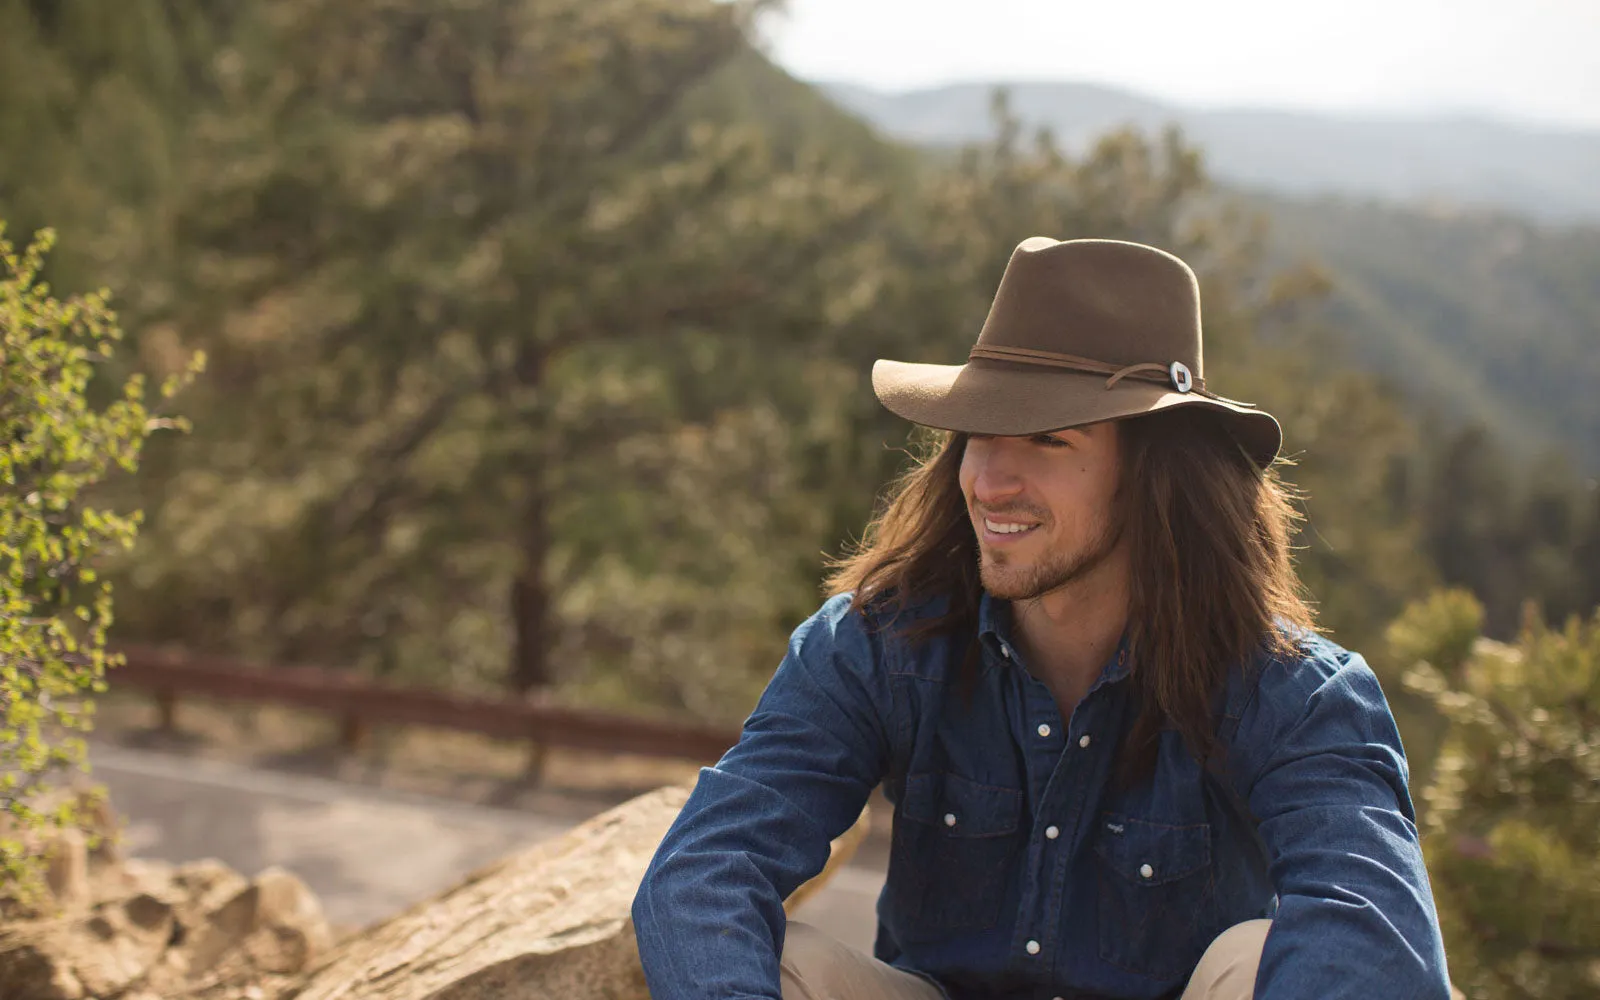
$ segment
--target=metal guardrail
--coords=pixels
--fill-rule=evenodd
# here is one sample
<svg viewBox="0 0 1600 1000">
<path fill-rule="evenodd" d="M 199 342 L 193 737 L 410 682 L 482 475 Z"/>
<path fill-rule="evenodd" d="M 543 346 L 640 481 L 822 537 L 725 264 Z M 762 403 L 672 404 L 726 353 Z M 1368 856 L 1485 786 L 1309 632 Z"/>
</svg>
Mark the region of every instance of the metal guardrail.
<svg viewBox="0 0 1600 1000">
<path fill-rule="evenodd" d="M 529 768 L 538 770 L 546 748 L 557 747 L 713 762 L 739 738 L 736 729 L 559 706 L 542 699 L 483 698 L 384 683 L 370 678 L 307 667 L 255 667 L 225 658 L 144 647 L 120 647 L 125 663 L 107 672 L 110 689 L 138 688 L 155 696 L 163 728 L 175 728 L 178 699 L 189 695 L 212 699 L 283 704 L 334 715 L 341 720 L 341 743 L 352 749 L 372 724 L 408 724 L 451 729 L 499 738 L 528 741 L 534 749 Z"/>
</svg>

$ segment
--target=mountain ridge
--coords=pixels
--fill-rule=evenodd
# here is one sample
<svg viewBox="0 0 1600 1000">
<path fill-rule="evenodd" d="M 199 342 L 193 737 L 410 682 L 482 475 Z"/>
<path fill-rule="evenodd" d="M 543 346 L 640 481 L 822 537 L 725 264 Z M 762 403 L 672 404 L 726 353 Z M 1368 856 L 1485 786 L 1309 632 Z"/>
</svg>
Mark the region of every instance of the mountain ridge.
<svg viewBox="0 0 1600 1000">
<path fill-rule="evenodd" d="M 1145 131 L 1176 124 L 1191 142 L 1204 149 L 1213 175 L 1230 184 L 1280 195 L 1371 197 L 1402 204 L 1433 202 L 1518 213 L 1548 225 L 1600 225 L 1600 132 L 1462 113 L 1374 115 L 1248 107 L 1208 108 L 1185 106 L 1110 85 L 1066 82 L 959 83 L 895 92 L 821 80 L 812 84 L 848 111 L 883 129 L 887 135 L 922 145 L 953 145 L 986 138 L 992 129 L 991 104 L 996 89 L 1005 89 L 1012 110 L 1027 127 L 1048 127 L 1066 149 L 1079 149 L 1111 129 L 1128 125 Z"/>
</svg>

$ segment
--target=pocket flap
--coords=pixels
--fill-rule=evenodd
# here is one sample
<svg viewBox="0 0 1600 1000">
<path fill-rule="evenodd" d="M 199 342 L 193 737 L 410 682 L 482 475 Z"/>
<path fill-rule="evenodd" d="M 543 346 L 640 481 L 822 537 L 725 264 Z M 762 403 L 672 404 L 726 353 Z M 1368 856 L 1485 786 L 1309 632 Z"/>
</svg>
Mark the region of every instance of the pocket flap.
<svg viewBox="0 0 1600 1000">
<path fill-rule="evenodd" d="M 1135 885 L 1158 885 L 1186 877 L 1208 867 L 1211 861 L 1209 824 L 1170 825 L 1107 812 L 1101 815 L 1095 839 L 1095 850 L 1107 867 Z"/>
<path fill-rule="evenodd" d="M 987 837 L 1009 835 L 1018 829 L 1022 806 L 1022 792 L 1017 789 L 982 784 L 949 772 L 932 772 L 907 776 L 901 806 L 902 815 L 917 822 L 943 827 L 951 837 Z"/>
</svg>

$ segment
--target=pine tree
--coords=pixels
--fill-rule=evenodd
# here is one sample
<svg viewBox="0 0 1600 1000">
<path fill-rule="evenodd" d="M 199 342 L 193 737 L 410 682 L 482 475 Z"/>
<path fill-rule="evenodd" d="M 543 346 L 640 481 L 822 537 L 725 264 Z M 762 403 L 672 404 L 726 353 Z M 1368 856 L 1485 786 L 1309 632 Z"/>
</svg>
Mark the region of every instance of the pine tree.
<svg viewBox="0 0 1600 1000">
<path fill-rule="evenodd" d="M 1481 639 L 1483 607 L 1465 591 L 1449 591 L 1413 606 L 1390 629 L 1395 656 L 1413 664 L 1407 684 L 1431 700 L 1448 723 L 1442 750 L 1423 795 L 1425 852 L 1445 931 L 1453 981 L 1473 1000 L 1580 1000 L 1600 991 L 1600 782 L 1600 614 L 1552 630 L 1531 613 L 1515 646 Z"/>
<path fill-rule="evenodd" d="M 758 395 L 744 377 L 804 348 L 793 338 L 849 308 L 851 244 L 879 195 L 813 155 L 775 150 L 756 130 L 677 113 L 681 102 L 745 47 L 746 6 L 699 0 L 464 0 L 444 7 L 425 0 L 292 0 L 272 5 L 254 45 L 218 55 L 220 104 L 195 121 L 177 239 L 196 249 L 176 281 L 170 311 L 150 317 L 215 357 L 203 433 L 185 448 L 152 521 L 152 542 L 175 558 L 142 569 L 172 613 L 148 603 L 138 610 L 150 633 L 239 648 L 254 655 L 406 670 L 452 662 L 509 623 L 504 680 L 517 692 L 548 685 L 561 638 L 556 606 L 592 554 L 583 539 L 632 530 L 613 521 L 623 497 L 584 488 L 611 474 L 615 495 L 627 476 L 602 460 L 629 434 L 686 421 L 702 424 Z"/>
</svg>

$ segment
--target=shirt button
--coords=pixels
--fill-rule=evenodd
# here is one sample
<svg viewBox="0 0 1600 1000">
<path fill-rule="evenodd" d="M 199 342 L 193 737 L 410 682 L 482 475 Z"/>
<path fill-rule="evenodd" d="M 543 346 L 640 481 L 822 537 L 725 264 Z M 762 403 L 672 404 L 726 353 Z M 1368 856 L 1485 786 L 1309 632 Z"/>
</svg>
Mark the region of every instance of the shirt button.
<svg viewBox="0 0 1600 1000">
<path fill-rule="evenodd" d="M 1060 833 L 1059 829 L 1056 825 L 1051 825 L 1046 828 L 1044 832 L 1047 839 L 1054 840 L 1058 838 Z"/>
<path fill-rule="evenodd" d="M 1046 738 L 1050 736 L 1051 732 L 1051 727 L 1047 724 L 1040 724 L 1037 728 L 1038 735 L 1042 738 Z"/>
<path fill-rule="evenodd" d="M 1008 659 L 1012 658 L 1012 651 L 1008 644 L 1002 643 L 1001 646 L 1001 650 L 1004 656 Z"/>
<path fill-rule="evenodd" d="M 1035 955 L 1039 954 L 1041 947 L 1038 941 L 1034 940 L 1026 941 L 1025 948 L 1029 955 Z"/>
<path fill-rule="evenodd" d="M 1092 742 L 1090 735 L 1084 734 L 1086 735 L 1081 736 L 1078 742 L 1079 748 L 1087 748 Z"/>
<path fill-rule="evenodd" d="M 1152 866 L 1148 864 L 1142 864 L 1139 870 L 1141 876 L 1146 879 L 1152 878 L 1154 873 Z"/>
<path fill-rule="evenodd" d="M 948 827 L 954 827 L 957 822 L 956 816 L 952 813 L 946 813 L 943 818 L 944 824 Z"/>
</svg>

